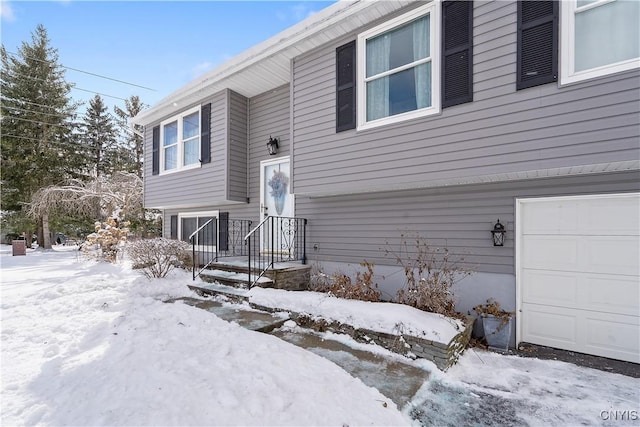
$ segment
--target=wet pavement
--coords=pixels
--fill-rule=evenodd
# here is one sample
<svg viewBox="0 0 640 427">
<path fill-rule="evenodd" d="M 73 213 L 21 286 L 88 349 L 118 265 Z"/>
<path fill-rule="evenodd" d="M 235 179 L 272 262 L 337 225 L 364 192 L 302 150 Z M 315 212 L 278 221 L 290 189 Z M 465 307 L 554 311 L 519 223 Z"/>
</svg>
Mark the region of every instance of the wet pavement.
<svg viewBox="0 0 640 427">
<path fill-rule="evenodd" d="M 283 328 L 273 332 L 272 334 L 286 341 L 308 350 L 333 362 L 368 386 L 376 388 L 384 395 L 393 401 L 400 408 L 404 407 L 412 398 L 429 376 L 427 371 L 408 364 L 366 351 L 355 349 L 335 340 L 326 339 L 314 332 Z"/>
<path fill-rule="evenodd" d="M 297 327 L 282 327 L 289 318 L 286 313 L 270 313 L 254 309 L 247 304 L 230 303 L 217 298 L 204 300 L 192 298 L 180 298 L 179 301 L 209 311 L 224 320 L 236 323 L 245 328 L 260 332 L 269 333 L 283 340 L 312 352 L 331 361 L 356 378 L 360 379 L 366 385 L 375 388 L 401 408 L 409 402 L 429 376 L 429 372 L 412 365 L 403 362 L 399 358 L 393 358 L 354 348 L 335 340 L 327 339 L 320 334 Z"/>
</svg>

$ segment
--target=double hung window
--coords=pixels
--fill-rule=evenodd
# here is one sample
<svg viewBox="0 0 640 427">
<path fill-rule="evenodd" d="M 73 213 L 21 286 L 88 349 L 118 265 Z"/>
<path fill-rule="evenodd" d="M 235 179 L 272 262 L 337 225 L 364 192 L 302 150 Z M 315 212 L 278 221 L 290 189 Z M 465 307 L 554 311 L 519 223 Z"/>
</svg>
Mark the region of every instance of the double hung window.
<svg viewBox="0 0 640 427">
<path fill-rule="evenodd" d="M 189 237 L 197 230 L 208 222 L 208 221 L 213 219 L 214 220 L 201 230 L 195 235 L 196 245 L 216 246 L 217 238 L 217 215 L 214 211 L 210 213 L 204 213 L 180 214 L 179 217 L 180 228 L 179 235 L 180 240 L 190 243 Z"/>
<path fill-rule="evenodd" d="M 440 2 L 432 2 L 431 4 L 421 7 L 359 35 L 357 48 L 358 56 L 358 127 L 363 128 L 390 123 L 397 121 L 436 113 L 440 111 L 439 68 L 439 45 L 436 41 L 439 25 L 438 7 Z"/>
<path fill-rule="evenodd" d="M 561 83 L 569 83 L 638 67 L 640 63 L 640 2 L 635 0 L 573 0 L 561 2 L 562 8 L 561 12 L 562 26 L 561 35 L 562 65 Z"/>
<path fill-rule="evenodd" d="M 161 162 L 163 172 L 168 172 L 198 166 L 200 157 L 200 108 L 198 107 L 176 116 L 175 116 L 161 124 L 162 145 L 161 154 L 162 159 Z"/>
</svg>

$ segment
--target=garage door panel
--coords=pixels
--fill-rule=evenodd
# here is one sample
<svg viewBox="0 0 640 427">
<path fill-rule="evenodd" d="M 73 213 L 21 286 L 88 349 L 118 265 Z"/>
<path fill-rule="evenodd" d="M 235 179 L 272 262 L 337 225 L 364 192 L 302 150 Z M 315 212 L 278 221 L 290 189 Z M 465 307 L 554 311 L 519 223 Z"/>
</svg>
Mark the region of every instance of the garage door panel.
<svg viewBox="0 0 640 427">
<path fill-rule="evenodd" d="M 598 236 L 596 237 L 586 237 L 584 241 L 584 246 L 587 251 L 583 271 L 613 274 L 634 275 L 638 276 L 640 273 L 640 263 L 637 262 L 640 257 L 640 238 L 632 236 L 627 237 L 621 236 L 604 237 Z"/>
<path fill-rule="evenodd" d="M 585 222 L 582 226 L 583 231 L 590 234 L 627 235 L 636 235 L 640 234 L 640 204 L 637 198 L 632 197 L 618 198 L 614 204 L 609 199 L 582 201 L 584 208 L 585 218 Z"/>
<path fill-rule="evenodd" d="M 525 229 L 527 234 L 550 234 L 567 233 L 576 232 L 578 225 L 575 220 L 578 208 L 575 203 L 564 203 L 559 205 L 553 202 L 538 202 L 527 207 L 527 211 L 523 213 L 523 229 Z"/>
<path fill-rule="evenodd" d="M 567 197 L 521 200 L 516 226 L 519 240 L 517 245 L 519 301 L 518 334 L 520 340 L 570 350 L 640 363 L 640 193 L 614 195 Z"/>
<path fill-rule="evenodd" d="M 544 342 L 546 346 L 558 347 L 575 346 L 577 339 L 577 328 L 575 316 L 563 309 L 532 304 L 523 304 L 523 326 L 524 324 L 523 337 L 524 341 L 537 343 Z"/>
<path fill-rule="evenodd" d="M 592 313 L 586 316 L 585 322 L 589 331 L 586 335 L 586 345 L 589 350 L 594 353 L 602 353 L 606 352 L 610 354 L 621 353 L 629 358 L 636 356 L 636 361 L 640 362 L 640 338 L 637 333 L 640 324 L 637 317 L 632 316 L 610 315 L 602 313 Z"/>
<path fill-rule="evenodd" d="M 628 276 L 551 271 L 525 269 L 522 273 L 523 280 L 527 285 L 522 292 L 522 302 L 527 303 L 602 312 L 613 312 L 626 315 L 637 316 L 640 312 L 640 287 L 635 276 Z"/>
<path fill-rule="evenodd" d="M 547 305 L 578 306 L 578 286 L 577 279 L 573 273 L 527 269 L 523 271 L 523 276 L 527 286 L 523 290 L 522 298 L 524 303 L 530 303 Z"/>
<path fill-rule="evenodd" d="M 523 304 L 523 315 L 521 320 L 523 324 L 522 341 L 529 342 L 574 351 L 640 363 L 640 342 L 638 336 L 640 325 L 636 316 L 626 316 L 607 313 L 598 313 L 560 307 L 552 307 L 533 304 Z"/>
<path fill-rule="evenodd" d="M 601 312 L 612 312 L 623 315 L 639 317 L 640 311 L 640 287 L 636 276 L 619 276 L 613 277 L 609 275 L 590 275 L 584 279 L 586 283 L 587 290 L 584 294 L 586 298 L 585 304 L 580 308 Z"/>
<path fill-rule="evenodd" d="M 578 269 L 578 257 L 579 249 L 578 242 L 555 236 L 525 236 L 524 241 L 527 250 L 524 254 L 523 261 L 523 268 L 563 270 L 570 269 L 574 270 Z"/>
</svg>

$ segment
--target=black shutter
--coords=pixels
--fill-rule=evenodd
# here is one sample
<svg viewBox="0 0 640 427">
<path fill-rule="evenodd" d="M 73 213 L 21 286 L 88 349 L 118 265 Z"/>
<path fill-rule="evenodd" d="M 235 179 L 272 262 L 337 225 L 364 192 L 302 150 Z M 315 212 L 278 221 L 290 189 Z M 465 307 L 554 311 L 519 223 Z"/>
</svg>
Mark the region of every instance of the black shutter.
<svg viewBox="0 0 640 427">
<path fill-rule="evenodd" d="M 530 1 L 517 1 L 517 81 L 516 86 L 518 90 L 557 81 L 558 71 L 558 1 Z"/>
<path fill-rule="evenodd" d="M 178 216 L 176 215 L 171 215 L 170 218 L 170 238 L 173 239 L 177 239 L 178 237 Z"/>
<path fill-rule="evenodd" d="M 219 237 L 218 246 L 219 251 L 228 251 L 228 234 L 229 212 L 220 212 L 218 218 L 219 224 L 219 228 L 218 239 Z"/>
<path fill-rule="evenodd" d="M 157 126 L 152 129 L 152 175 L 159 175 L 160 150 L 159 152 L 160 146 L 160 126 Z"/>
<path fill-rule="evenodd" d="M 356 42 L 352 41 L 336 49 L 336 132 L 340 132 L 356 128 Z"/>
<path fill-rule="evenodd" d="M 201 109 L 201 163 L 211 163 L 211 139 L 210 135 L 211 107 L 210 103 L 202 106 Z"/>
<path fill-rule="evenodd" d="M 445 1 L 442 6 L 442 107 L 444 108 L 472 101 L 473 97 L 473 1 Z"/>
</svg>

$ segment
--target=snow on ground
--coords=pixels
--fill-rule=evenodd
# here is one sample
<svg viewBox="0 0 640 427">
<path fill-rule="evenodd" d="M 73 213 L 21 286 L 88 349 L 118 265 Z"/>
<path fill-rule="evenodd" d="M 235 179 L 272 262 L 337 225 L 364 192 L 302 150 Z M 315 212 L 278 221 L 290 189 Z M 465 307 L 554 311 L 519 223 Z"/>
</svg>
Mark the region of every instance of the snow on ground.
<svg viewBox="0 0 640 427">
<path fill-rule="evenodd" d="M 186 287 L 191 275 L 179 271 L 167 280 L 149 280 L 125 266 L 91 262 L 78 258 L 78 252 L 36 251 L 22 257 L 12 257 L 3 249 L 1 257 L 1 425 L 406 425 L 411 421 L 399 412 L 391 401 L 325 359 L 268 335 L 248 331 L 186 304 L 165 304 L 163 298 L 193 295 Z"/>
<path fill-rule="evenodd" d="M 405 408 L 413 418 L 417 418 L 424 425 L 454 426 L 469 425 L 501 426 L 506 425 L 556 426 L 593 425 L 640 426 L 640 379 L 577 366 L 565 362 L 508 356 L 480 350 L 468 349 L 457 363 L 445 373 L 433 370 L 431 379 L 425 383 L 412 402 L 412 409 Z"/>
<path fill-rule="evenodd" d="M 438 371 L 432 363 L 422 360 L 411 361 L 377 347 L 354 342 L 350 337 L 329 334 L 325 337 L 412 364 L 430 372 L 430 377 L 400 414 L 392 402 L 326 360 L 268 335 L 251 332 L 223 321 L 208 312 L 179 303 L 167 304 L 160 302 L 168 297 L 195 296 L 187 290 L 190 274 L 176 271 L 170 279 L 150 281 L 125 266 L 91 262 L 81 259 L 76 252 L 34 251 L 23 257 L 11 257 L 10 250 L 0 247 L 1 366 L 0 371 L 1 425 L 407 425 L 414 419 L 422 425 L 458 426 L 463 425 L 640 425 L 640 380 L 565 363 L 510 356 L 470 349 L 446 372 Z M 309 293 L 295 293 L 298 299 L 292 302 L 291 293 L 252 290 L 254 301 L 356 324 L 369 329 L 392 328 L 400 321 L 406 326 L 414 324 L 397 309 L 383 315 L 377 304 L 338 300 Z M 442 331 L 437 322 L 423 329 Z M 431 323 L 436 317 L 422 319 Z"/>
<path fill-rule="evenodd" d="M 406 305 L 339 299 L 324 293 L 310 292 L 304 293 L 255 287 L 248 293 L 250 302 L 267 307 L 280 308 L 314 316 L 320 316 L 326 319 L 348 324 L 357 328 L 362 328 L 390 334 L 401 333 L 447 344 L 465 327 L 460 320 L 448 318 L 438 314 L 425 312 Z"/>
</svg>

